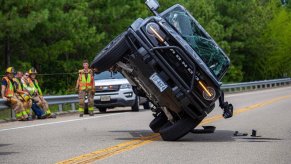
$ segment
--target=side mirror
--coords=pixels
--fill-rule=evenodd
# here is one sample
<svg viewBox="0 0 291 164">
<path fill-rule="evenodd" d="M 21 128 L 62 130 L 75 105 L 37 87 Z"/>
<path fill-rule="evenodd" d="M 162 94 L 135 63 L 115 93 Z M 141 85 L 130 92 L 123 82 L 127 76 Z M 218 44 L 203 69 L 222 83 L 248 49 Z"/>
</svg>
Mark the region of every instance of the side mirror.
<svg viewBox="0 0 291 164">
<path fill-rule="evenodd" d="M 159 4 L 157 0 L 146 0 L 145 3 L 152 12 L 157 15 L 157 12 L 156 12 L 160 5 Z"/>
</svg>

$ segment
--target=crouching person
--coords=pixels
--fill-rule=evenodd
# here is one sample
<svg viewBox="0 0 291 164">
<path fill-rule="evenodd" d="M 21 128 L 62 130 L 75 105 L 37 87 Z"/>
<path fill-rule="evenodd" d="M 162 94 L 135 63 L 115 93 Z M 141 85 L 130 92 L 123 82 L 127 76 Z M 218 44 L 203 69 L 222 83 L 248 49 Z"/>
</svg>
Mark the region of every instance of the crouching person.
<svg viewBox="0 0 291 164">
<path fill-rule="evenodd" d="M 47 102 L 43 97 L 41 89 L 38 84 L 38 82 L 36 78 L 37 70 L 36 72 L 35 68 L 31 68 L 28 72 L 29 76 L 27 79 L 27 83 L 23 83 L 25 90 L 27 90 L 32 98 L 32 101 L 35 103 L 44 110 L 45 113 L 48 118 L 56 118 L 56 115 L 50 111 L 49 106 Z"/>
<path fill-rule="evenodd" d="M 30 120 L 25 110 L 21 101 L 16 97 L 15 90 L 13 83 L 13 79 L 14 75 L 15 72 L 13 67 L 8 67 L 10 68 L 7 68 L 5 76 L 2 79 L 1 94 L 3 99 L 7 101 L 8 105 L 11 106 L 12 110 L 14 110 L 16 114 L 16 119 L 20 121 L 23 121 Z"/>
<path fill-rule="evenodd" d="M 32 110 L 37 117 L 39 119 L 43 119 L 47 118 L 47 116 L 43 109 L 41 109 L 35 102 L 34 103 L 30 94 L 30 90 L 33 94 L 35 92 L 34 88 L 30 87 L 29 84 L 29 80 L 28 82 L 29 77 L 29 73 L 27 71 L 23 77 L 22 75 L 21 82 L 22 86 L 24 91 L 27 93 L 28 93 L 29 98 L 31 103 L 32 103 L 31 105 L 29 104 L 30 105 Z"/>
</svg>

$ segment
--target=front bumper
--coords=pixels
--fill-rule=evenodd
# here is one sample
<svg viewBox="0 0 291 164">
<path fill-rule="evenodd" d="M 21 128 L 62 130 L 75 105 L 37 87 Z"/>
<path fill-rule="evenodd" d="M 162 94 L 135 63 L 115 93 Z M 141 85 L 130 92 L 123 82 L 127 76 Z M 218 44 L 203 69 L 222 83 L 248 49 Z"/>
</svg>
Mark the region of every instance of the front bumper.
<svg viewBox="0 0 291 164">
<path fill-rule="evenodd" d="M 94 100 L 94 106 L 98 108 L 99 107 L 109 107 L 107 108 L 116 107 L 120 107 L 133 106 L 135 102 L 136 98 L 136 96 L 133 92 L 132 89 L 120 89 L 119 91 L 113 92 L 99 92 L 95 93 Z"/>
</svg>

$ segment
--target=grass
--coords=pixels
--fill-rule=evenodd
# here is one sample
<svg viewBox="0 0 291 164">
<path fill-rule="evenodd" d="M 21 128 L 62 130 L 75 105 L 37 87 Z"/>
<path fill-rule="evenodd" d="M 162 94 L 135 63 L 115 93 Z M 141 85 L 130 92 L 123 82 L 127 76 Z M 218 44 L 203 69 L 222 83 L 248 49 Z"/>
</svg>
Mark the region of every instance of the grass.
<svg viewBox="0 0 291 164">
<path fill-rule="evenodd" d="M 67 104 L 63 104 L 62 107 L 62 111 L 71 111 L 72 110 L 71 103 Z M 49 106 L 51 111 L 54 112 L 59 112 L 59 105 L 51 105 Z M 75 107 L 77 111 L 78 108 L 78 103 L 75 103 Z"/>
<path fill-rule="evenodd" d="M 6 120 L 11 119 L 11 109 L 10 108 L 6 109 L 0 110 L 0 120 Z"/>
</svg>

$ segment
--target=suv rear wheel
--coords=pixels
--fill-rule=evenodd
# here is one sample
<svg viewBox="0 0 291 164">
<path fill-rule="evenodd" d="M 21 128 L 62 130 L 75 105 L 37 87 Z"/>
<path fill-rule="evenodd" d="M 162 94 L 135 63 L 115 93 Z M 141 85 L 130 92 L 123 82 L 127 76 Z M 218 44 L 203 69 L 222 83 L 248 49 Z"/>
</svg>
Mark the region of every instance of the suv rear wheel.
<svg viewBox="0 0 291 164">
<path fill-rule="evenodd" d="M 118 36 L 113 40 L 96 56 L 91 65 L 91 67 L 96 68 L 98 68 L 98 71 L 102 72 L 106 70 L 107 70 L 121 59 L 126 53 L 126 52 L 130 50 L 130 49 L 127 44 L 126 37 L 127 32 L 124 32 Z"/>
</svg>

